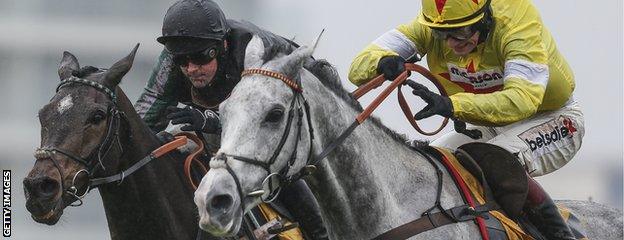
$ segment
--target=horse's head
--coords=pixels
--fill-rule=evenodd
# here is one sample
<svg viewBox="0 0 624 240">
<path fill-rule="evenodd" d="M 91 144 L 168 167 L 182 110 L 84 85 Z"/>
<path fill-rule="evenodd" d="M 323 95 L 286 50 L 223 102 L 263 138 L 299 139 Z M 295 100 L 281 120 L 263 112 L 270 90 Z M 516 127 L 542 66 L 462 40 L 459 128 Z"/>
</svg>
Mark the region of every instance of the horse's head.
<svg viewBox="0 0 624 240">
<path fill-rule="evenodd" d="M 41 126 L 41 146 L 34 152 L 35 165 L 23 182 L 27 202 L 26 206 L 35 221 L 51 225 L 55 224 L 62 214 L 64 208 L 80 199 L 88 191 L 89 179 L 117 171 L 119 167 L 118 156 L 121 151 L 119 144 L 119 130 L 122 123 L 121 115 L 117 108 L 115 89 L 123 77 L 130 69 L 137 49 L 138 44 L 128 56 L 120 60 L 107 70 L 88 66 L 80 68 L 77 59 L 70 52 L 64 52 L 58 71 L 61 81 L 53 98 L 38 113 Z"/>
<path fill-rule="evenodd" d="M 287 182 L 288 177 L 295 175 L 305 166 L 306 159 L 311 155 L 311 141 L 308 118 L 309 114 L 302 94 L 300 90 L 302 78 L 313 77 L 310 73 L 305 71 L 302 66 L 304 62 L 311 59 L 312 48 L 302 47 L 287 55 L 274 46 L 266 50 L 261 39 L 255 35 L 246 48 L 245 70 L 241 80 L 234 89 L 230 97 L 220 105 L 220 112 L 223 125 L 221 147 L 210 163 L 210 170 L 203 179 L 195 194 L 195 199 L 200 215 L 200 227 L 218 236 L 234 235 L 239 229 L 244 211 L 248 210 L 263 201 L 272 200 L 279 192 L 279 185 Z"/>
</svg>

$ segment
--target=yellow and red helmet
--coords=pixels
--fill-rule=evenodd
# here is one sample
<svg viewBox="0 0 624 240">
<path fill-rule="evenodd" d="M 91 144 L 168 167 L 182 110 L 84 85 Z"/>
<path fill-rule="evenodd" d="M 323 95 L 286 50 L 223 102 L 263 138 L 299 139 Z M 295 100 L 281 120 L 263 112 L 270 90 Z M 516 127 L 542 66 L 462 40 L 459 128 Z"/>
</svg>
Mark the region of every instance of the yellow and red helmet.
<svg viewBox="0 0 624 240">
<path fill-rule="evenodd" d="M 422 11 L 418 18 L 419 23 L 434 28 L 455 28 L 467 26 L 477 22 L 483 18 L 486 10 L 489 6 L 491 0 L 422 0 Z"/>
</svg>

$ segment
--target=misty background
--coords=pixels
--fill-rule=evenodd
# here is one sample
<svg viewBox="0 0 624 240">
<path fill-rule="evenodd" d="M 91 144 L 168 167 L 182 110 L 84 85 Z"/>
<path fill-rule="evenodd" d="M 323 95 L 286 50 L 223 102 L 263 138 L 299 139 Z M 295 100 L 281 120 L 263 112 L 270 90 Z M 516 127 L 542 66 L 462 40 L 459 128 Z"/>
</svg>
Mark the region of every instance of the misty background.
<svg viewBox="0 0 624 240">
<path fill-rule="evenodd" d="M 162 48 L 154 39 L 160 35 L 162 19 L 166 10 L 174 1 L 136 0 L 131 1 L 121 0 L 96 1 L 90 0 L 0 0 L 0 100 L 0 168 L 12 170 L 12 208 L 13 214 L 12 239 L 109 239 L 102 203 L 97 191 L 90 192 L 82 207 L 68 208 L 56 226 L 48 226 L 35 223 L 25 209 L 21 181 L 34 164 L 33 151 L 39 144 L 39 127 L 37 112 L 53 95 L 58 81 L 57 69 L 63 50 L 71 51 L 82 65 L 91 65 L 106 68 L 129 52 L 136 42 L 141 43 L 133 68 L 120 85 L 133 102 L 137 99 Z M 582 148 L 571 162 L 561 169 L 537 179 L 555 199 L 587 199 L 622 209 L 623 84 L 622 1 L 616 0 L 581 1 L 577 0 L 534 1 L 558 46 L 574 70 L 577 86 L 574 96 L 579 100 L 585 115 L 586 133 Z M 318 48 L 314 54 L 316 58 L 325 58 L 337 67 L 345 87 L 350 91 L 356 88 L 345 79 L 351 59 L 367 44 L 386 31 L 417 16 L 420 10 L 420 1 L 410 0 L 377 1 L 367 0 L 332 1 L 328 0 L 304 1 L 273 0 L 218 0 L 228 18 L 247 20 L 275 33 L 303 44 L 311 44 L 322 29 L 326 30 Z M 417 134 L 404 118 L 398 107 L 394 93 L 374 113 L 389 127 L 412 138 L 431 139 Z M 441 122 L 440 117 L 423 121 L 424 128 L 431 130 Z M 418 98 L 410 98 L 413 110 L 422 108 L 425 104 Z M 365 106 L 373 99 L 370 95 L 360 100 Z"/>
</svg>

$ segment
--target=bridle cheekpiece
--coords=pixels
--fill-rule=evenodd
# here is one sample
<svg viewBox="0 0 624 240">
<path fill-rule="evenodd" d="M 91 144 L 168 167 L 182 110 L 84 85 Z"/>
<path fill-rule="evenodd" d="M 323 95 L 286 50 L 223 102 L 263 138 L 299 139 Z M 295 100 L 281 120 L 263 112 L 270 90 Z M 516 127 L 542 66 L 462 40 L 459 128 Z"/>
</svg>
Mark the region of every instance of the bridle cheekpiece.
<svg viewBox="0 0 624 240">
<path fill-rule="evenodd" d="M 300 83 L 294 81 L 281 73 L 263 69 L 247 69 L 242 72 L 241 77 L 257 74 L 280 80 L 291 88 L 294 94 L 288 111 L 288 115 L 285 129 L 280 140 L 271 157 L 266 161 L 262 161 L 255 159 L 223 153 L 214 157 L 211 161 L 224 161 L 225 165 L 217 164 L 211 164 L 211 168 L 222 167 L 223 165 L 235 181 L 241 202 L 241 206 L 244 212 L 245 207 L 244 200 L 247 197 L 260 197 L 263 202 L 270 202 L 276 199 L 280 192 L 282 185 L 287 185 L 297 180 L 306 175 L 305 168 L 301 171 L 291 176 L 287 176 L 290 169 L 294 164 L 297 158 L 297 151 L 301 136 L 301 130 L 303 123 L 303 115 L 306 116 L 309 134 L 310 144 L 307 162 L 308 166 L 313 157 L 313 142 L 314 136 L 311 121 L 310 108 L 303 94 L 303 90 Z M 239 179 L 227 162 L 228 158 L 264 168 L 268 174 L 262 182 L 262 187 L 247 194 L 243 193 Z M 286 165 L 281 169 L 275 172 L 271 172 L 271 167 L 282 151 L 282 149 L 290 134 L 294 116 L 297 116 L 297 127 L 295 139 L 294 149 L 289 157 Z M 278 186 L 273 186 L 273 179 L 278 180 Z M 268 185 L 269 191 L 262 189 L 265 185 Z"/>
<path fill-rule="evenodd" d="M 109 121 L 105 138 L 92 153 L 90 153 L 86 159 L 69 151 L 53 146 L 35 149 L 34 156 L 36 160 L 50 159 L 58 171 L 61 177 L 61 189 L 74 198 L 73 202 L 68 205 L 73 206 L 78 206 L 82 205 L 82 199 L 94 186 L 90 183 L 84 193 L 79 194 L 75 185 L 75 181 L 78 175 L 82 173 L 86 173 L 91 182 L 95 168 L 99 166 L 105 170 L 102 160 L 108 153 L 111 149 L 115 139 L 123 155 L 123 148 L 119 139 L 119 132 L 122 113 L 117 108 L 117 97 L 114 91 L 100 83 L 86 79 L 72 76 L 61 81 L 56 88 L 56 92 L 68 85 L 74 83 L 90 86 L 110 97 L 113 104 L 109 109 L 107 115 Z M 59 163 L 54 156 L 58 154 L 63 155 L 74 161 L 78 162 L 85 167 L 76 173 L 72 179 L 72 185 L 66 189 L 64 185 L 64 175 Z M 77 205 L 72 203 L 79 200 Z"/>
</svg>

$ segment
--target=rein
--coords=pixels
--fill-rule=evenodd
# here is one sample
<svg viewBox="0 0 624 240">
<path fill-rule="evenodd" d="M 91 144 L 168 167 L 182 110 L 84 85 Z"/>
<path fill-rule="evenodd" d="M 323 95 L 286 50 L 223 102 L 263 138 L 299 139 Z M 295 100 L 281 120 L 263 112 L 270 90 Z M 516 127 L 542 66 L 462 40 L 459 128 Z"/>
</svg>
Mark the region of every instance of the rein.
<svg viewBox="0 0 624 240">
<path fill-rule="evenodd" d="M 447 96 L 448 94 L 435 77 L 425 68 L 419 65 L 411 63 L 406 63 L 404 67 L 407 71 L 397 77 L 393 82 L 394 83 L 398 81 L 402 84 L 391 85 L 377 98 L 371 104 L 358 118 L 358 119 L 362 121 L 367 118 L 370 114 L 387 96 L 395 88 L 397 88 L 397 94 L 399 103 L 406 117 L 415 130 L 424 135 L 428 136 L 432 136 L 438 133 L 447 125 L 449 118 L 444 118 L 442 125 L 437 129 L 431 132 L 426 132 L 420 128 L 413 116 L 410 108 L 406 101 L 401 89 L 407 82 L 412 80 L 407 79 L 411 70 L 419 73 L 433 83 L 441 94 L 443 96 Z M 352 95 L 356 100 L 372 90 L 382 85 L 386 80 L 383 75 L 379 75 L 367 83 L 361 86 L 352 93 Z"/>
</svg>

